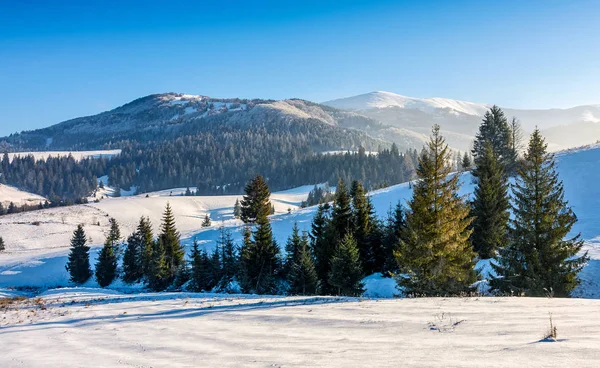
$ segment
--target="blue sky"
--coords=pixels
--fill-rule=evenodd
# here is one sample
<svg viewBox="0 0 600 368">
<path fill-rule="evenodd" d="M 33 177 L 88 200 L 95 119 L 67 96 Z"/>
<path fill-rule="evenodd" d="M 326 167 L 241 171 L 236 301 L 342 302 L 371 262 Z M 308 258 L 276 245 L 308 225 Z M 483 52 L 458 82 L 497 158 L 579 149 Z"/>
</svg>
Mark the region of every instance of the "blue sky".
<svg viewBox="0 0 600 368">
<path fill-rule="evenodd" d="M 298 97 L 318 102 L 378 90 L 384 90 L 415 97 L 444 97 L 518 108 L 566 107 L 600 102 L 599 22 L 600 2 L 580 0 L 500 1 L 327 1 L 151 1 L 22 1 L 0 0 L 0 134 L 43 127 L 74 117 L 93 114 L 113 108 L 145 95 L 170 91 L 219 97 L 280 98 Z"/>
</svg>

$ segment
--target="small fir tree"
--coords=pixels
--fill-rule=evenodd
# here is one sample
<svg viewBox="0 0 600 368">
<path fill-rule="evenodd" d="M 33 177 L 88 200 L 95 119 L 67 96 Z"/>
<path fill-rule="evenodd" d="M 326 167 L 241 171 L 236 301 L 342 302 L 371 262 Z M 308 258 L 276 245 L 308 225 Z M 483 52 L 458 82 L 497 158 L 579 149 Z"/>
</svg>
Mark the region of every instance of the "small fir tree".
<svg viewBox="0 0 600 368">
<path fill-rule="evenodd" d="M 165 273 L 166 283 L 172 282 L 178 271 L 184 262 L 184 251 L 180 241 L 180 235 L 176 228 L 174 216 L 169 203 L 167 203 L 162 220 L 160 239 L 164 250 Z"/>
<path fill-rule="evenodd" d="M 465 152 L 462 159 L 461 165 L 462 171 L 469 171 L 471 168 L 472 164 L 471 159 L 467 152 Z"/>
<path fill-rule="evenodd" d="M 566 239 L 577 219 L 564 197 L 564 190 L 555 168 L 554 155 L 547 153 L 547 145 L 537 128 L 532 135 L 513 190 L 514 195 L 513 208 L 514 218 L 511 222 L 509 244 L 501 249 L 497 262 L 493 266 L 498 277 L 492 280 L 492 288 L 501 292 L 540 296 L 551 294 L 555 296 L 569 296 L 571 292 L 580 282 L 578 275 L 588 260 L 587 252 L 581 253 L 583 242 L 578 235 Z"/>
<path fill-rule="evenodd" d="M 271 194 L 266 181 L 262 176 L 258 175 L 248 183 L 245 188 L 245 194 L 241 203 L 241 219 L 246 223 L 255 223 L 259 217 L 269 215 L 271 211 L 271 204 L 269 200 Z"/>
<path fill-rule="evenodd" d="M 142 262 L 143 258 L 143 240 L 140 232 L 136 231 L 129 236 L 127 240 L 127 246 L 124 253 L 123 260 L 123 280 L 127 283 L 134 283 L 140 280 L 143 276 L 143 266 Z"/>
<path fill-rule="evenodd" d="M 233 212 L 234 218 L 239 219 L 241 218 L 241 207 L 239 199 L 236 199 Z"/>
<path fill-rule="evenodd" d="M 156 241 L 152 241 L 151 254 L 148 261 L 148 268 L 145 277 L 147 286 L 154 291 L 163 291 L 168 285 L 169 270 L 165 258 L 165 251 L 163 243 L 163 240 L 160 236 Z"/>
<path fill-rule="evenodd" d="M 207 214 L 206 214 L 202 223 L 201 226 L 205 228 L 211 226 L 211 220 L 209 215 Z"/>
<path fill-rule="evenodd" d="M 308 234 L 305 232 L 302 236 L 297 254 L 297 258 L 290 267 L 289 281 L 290 287 L 290 292 L 293 294 L 306 295 L 313 295 L 317 293 L 319 283 L 313 256 L 310 249 Z"/>
<path fill-rule="evenodd" d="M 71 241 L 71 247 L 66 269 L 70 274 L 70 281 L 76 284 L 83 284 L 91 277 L 92 273 L 90 268 L 89 253 L 90 248 L 86 245 L 87 241 L 86 235 L 82 225 L 80 224 L 74 232 Z"/>
<path fill-rule="evenodd" d="M 363 273 L 360 264 L 359 251 L 356 242 L 351 234 L 347 234 L 338 246 L 331 260 L 331 268 L 329 276 L 329 283 L 337 289 L 337 294 L 347 296 L 360 296 L 364 291 L 364 286 L 362 282 Z"/>
<path fill-rule="evenodd" d="M 105 243 L 99 254 L 95 269 L 95 273 L 96 279 L 100 287 L 106 287 L 110 285 L 114 280 L 116 276 L 117 272 L 117 258 L 114 246 L 111 238 L 107 238 Z"/>
<path fill-rule="evenodd" d="M 5 249 L 5 245 L 4 241 L 2 237 L 0 237 L 0 251 L 4 251 Z"/>
</svg>

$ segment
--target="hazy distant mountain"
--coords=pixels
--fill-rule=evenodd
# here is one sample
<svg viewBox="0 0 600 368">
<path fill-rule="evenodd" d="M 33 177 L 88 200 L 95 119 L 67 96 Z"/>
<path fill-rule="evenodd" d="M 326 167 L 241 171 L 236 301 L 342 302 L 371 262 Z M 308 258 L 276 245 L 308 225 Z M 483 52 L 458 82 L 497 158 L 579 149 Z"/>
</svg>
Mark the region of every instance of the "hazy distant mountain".
<svg viewBox="0 0 600 368">
<path fill-rule="evenodd" d="M 356 112 L 392 126 L 421 135 L 428 135 L 432 125 L 436 123 L 440 125 L 443 133 L 451 146 L 464 150 L 469 148 L 483 116 L 491 105 L 440 98 L 418 98 L 408 97 L 388 92 L 378 91 L 360 95 L 328 101 L 323 104 L 337 108 Z M 593 143 L 600 140 L 600 105 L 587 105 L 564 109 L 533 110 L 502 108 L 510 119 L 514 116 L 520 120 L 525 131 L 530 133 L 537 125 L 547 137 L 551 149 L 558 149 Z"/>
</svg>

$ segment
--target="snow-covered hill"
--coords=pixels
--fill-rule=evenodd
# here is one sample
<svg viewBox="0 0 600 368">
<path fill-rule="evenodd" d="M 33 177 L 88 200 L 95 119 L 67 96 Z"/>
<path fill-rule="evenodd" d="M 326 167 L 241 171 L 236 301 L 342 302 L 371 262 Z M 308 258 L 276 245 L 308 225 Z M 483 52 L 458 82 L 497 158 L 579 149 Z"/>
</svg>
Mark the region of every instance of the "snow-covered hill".
<svg viewBox="0 0 600 368">
<path fill-rule="evenodd" d="M 420 98 L 408 97 L 388 92 L 379 91 L 325 102 L 323 104 L 337 108 L 354 111 L 389 125 L 427 136 L 433 124 L 439 124 L 443 133 L 447 136 L 455 135 L 456 140 L 449 141 L 450 145 L 463 151 L 468 150 L 480 125 L 482 117 L 491 105 L 441 98 Z M 508 118 L 517 117 L 526 132 L 531 132 L 535 127 L 539 127 L 547 138 L 551 149 L 557 150 L 594 143 L 600 140 L 600 104 L 579 106 L 566 109 L 516 109 L 502 107 Z"/>
<path fill-rule="evenodd" d="M 77 224 L 84 223 L 86 231 L 92 240 L 92 264 L 108 230 L 108 219 L 113 216 L 121 223 L 123 236 L 127 236 L 136 226 L 140 216 L 149 216 L 156 230 L 159 225 L 162 212 L 167 202 L 171 203 L 183 242 L 189 248 L 194 237 L 207 249 L 212 249 L 219 234 L 219 227 L 223 226 L 231 230 L 236 241 L 241 241 L 242 222 L 233 218 L 233 206 L 238 196 L 189 197 L 179 196 L 185 189 L 174 189 L 145 195 L 107 199 L 97 203 L 50 209 L 0 217 L 0 235 L 4 238 L 7 248 L 6 252 L 0 254 L 0 287 L 23 286 L 68 286 L 68 275 L 64 268 L 71 234 Z M 579 218 L 574 231 L 581 232 L 592 259 L 582 273 L 583 284 L 577 291 L 577 296 L 600 297 L 600 222 L 598 212 L 600 205 L 600 170 L 600 146 L 591 146 L 562 153 L 558 156 L 558 169 L 565 186 L 566 196 Z M 303 230 L 309 230 L 316 208 L 299 208 L 301 201 L 305 200 L 311 185 L 273 194 L 272 199 L 277 213 L 271 218 L 274 235 L 280 245 L 284 244 L 295 222 Z M 399 201 L 405 202 L 412 196 L 409 184 L 401 184 L 370 193 L 376 213 L 383 218 Z M 463 183 L 460 193 L 467 195 L 472 192 L 471 176 L 465 173 L 461 179 Z M 214 222 L 211 228 L 201 228 L 202 219 L 208 213 Z M 93 279 L 86 286 L 95 286 Z M 123 287 L 117 283 L 113 287 Z"/>
<path fill-rule="evenodd" d="M 43 203 L 46 199 L 39 195 L 23 191 L 11 186 L 3 184 L 0 184 L 0 203 L 6 208 L 11 202 L 18 206 L 27 205 L 37 205 L 41 202 Z"/>
</svg>

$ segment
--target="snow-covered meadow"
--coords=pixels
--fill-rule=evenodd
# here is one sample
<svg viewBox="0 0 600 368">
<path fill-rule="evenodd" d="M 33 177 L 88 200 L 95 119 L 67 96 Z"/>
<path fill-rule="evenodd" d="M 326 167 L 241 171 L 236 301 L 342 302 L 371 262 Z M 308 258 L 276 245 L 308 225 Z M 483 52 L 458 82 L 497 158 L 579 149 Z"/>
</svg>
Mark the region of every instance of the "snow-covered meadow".
<svg viewBox="0 0 600 368">
<path fill-rule="evenodd" d="M 417 366 L 438 367 L 597 367 L 600 363 L 600 323 L 598 317 L 600 300 L 528 298 L 490 298 L 361 299 L 329 297 L 269 297 L 175 293 L 126 295 L 95 289 L 64 289 L 44 293 L 39 298 L 23 300 L 0 308 L 0 366 L 5 367 L 118 367 L 122 366 L 149 367 L 407 367 Z M 556 341 L 543 340 L 550 327 L 550 314 L 558 332 Z"/>
</svg>

